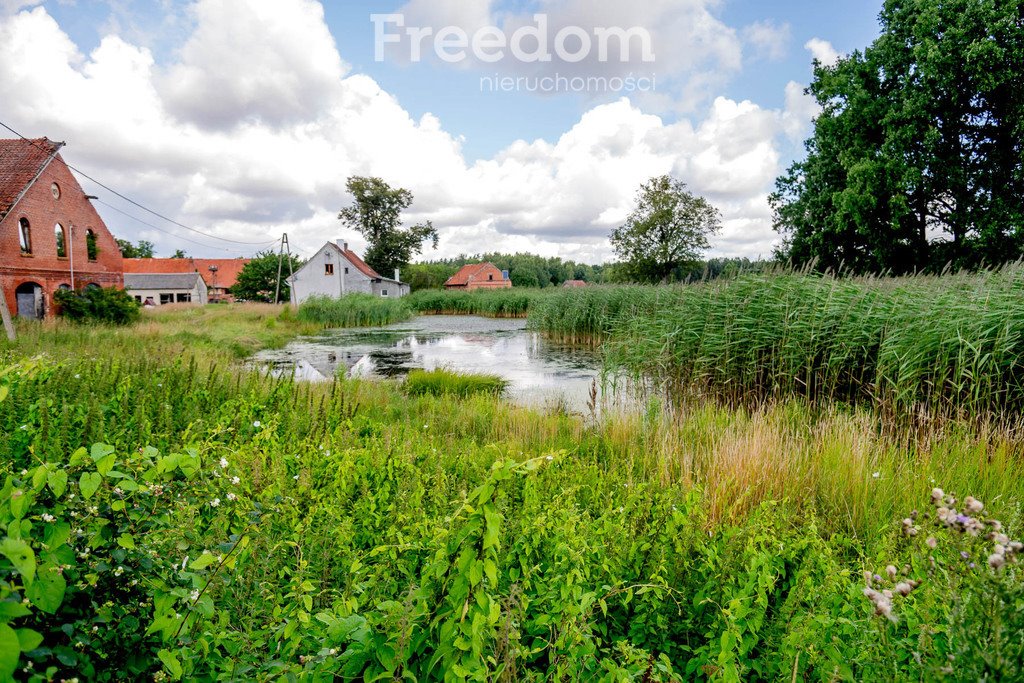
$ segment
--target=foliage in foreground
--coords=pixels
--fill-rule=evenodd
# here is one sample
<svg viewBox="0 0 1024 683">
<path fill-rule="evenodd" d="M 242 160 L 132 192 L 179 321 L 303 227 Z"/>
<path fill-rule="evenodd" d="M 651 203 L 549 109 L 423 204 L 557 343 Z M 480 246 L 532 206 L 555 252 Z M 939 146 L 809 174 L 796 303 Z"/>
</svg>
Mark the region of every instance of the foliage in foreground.
<svg viewBox="0 0 1024 683">
<path fill-rule="evenodd" d="M 140 305 L 123 290 L 111 288 L 87 287 L 79 291 L 58 290 L 53 297 L 59 308 L 61 316 L 74 322 L 83 323 L 101 323 L 117 325 L 128 325 L 138 321 L 140 314 Z"/>
<path fill-rule="evenodd" d="M 413 310 L 405 298 L 386 298 L 360 293 L 335 298 L 327 297 L 311 297 L 300 306 L 298 312 L 298 320 L 334 328 L 382 326 L 407 320 L 413 316 Z"/>
<path fill-rule="evenodd" d="M 484 680 L 691 680 L 695 678 L 843 680 L 991 678 L 1011 664 L 983 658 L 1021 632 L 1019 565 L 969 567 L 956 539 L 936 544 L 938 571 L 899 604 L 896 624 L 877 616 L 863 593 L 862 572 L 889 564 L 920 570 L 920 545 L 907 536 L 898 511 L 909 500 L 928 500 L 930 479 L 1001 502 L 1006 534 L 1020 528 L 1021 465 L 993 439 L 940 434 L 910 453 L 880 439 L 870 421 L 836 414 L 829 423 L 797 404 L 749 421 L 711 408 L 682 422 L 650 413 L 586 426 L 579 419 L 525 412 L 491 398 L 407 398 L 392 384 L 299 385 L 286 380 L 156 362 L 141 352 L 99 365 L 84 360 L 5 372 L 0 448 L 11 456 L 1 464 L 0 515 L 6 552 L 0 553 L 0 638 L 18 642 L 18 677 L 39 680 L 84 674 L 110 680 L 123 673 L 202 680 L 291 676 Z M 807 451 L 777 460 L 792 449 L 778 437 L 798 440 Z M 857 510 L 865 517 L 853 527 L 843 520 Z M 732 480 L 740 490 L 715 491 Z"/>
<path fill-rule="evenodd" d="M 463 373 L 443 368 L 432 370 L 414 370 L 408 374 L 405 383 L 406 391 L 413 396 L 433 395 L 464 398 L 478 394 L 500 395 L 507 389 L 508 381 L 495 375 Z"/>
</svg>

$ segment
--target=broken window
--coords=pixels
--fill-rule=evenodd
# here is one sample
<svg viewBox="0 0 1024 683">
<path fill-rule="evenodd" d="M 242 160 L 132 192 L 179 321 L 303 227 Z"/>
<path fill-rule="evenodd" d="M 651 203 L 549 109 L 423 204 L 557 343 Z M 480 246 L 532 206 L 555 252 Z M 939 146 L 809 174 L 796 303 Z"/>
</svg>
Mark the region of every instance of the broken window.
<svg viewBox="0 0 1024 683">
<path fill-rule="evenodd" d="M 56 254 L 58 258 L 67 258 L 67 248 L 65 230 L 61 224 L 57 223 L 54 229 L 56 245 Z"/>
<path fill-rule="evenodd" d="M 178 293 L 176 296 L 176 303 L 191 303 L 192 299 L 191 293 Z"/>
<path fill-rule="evenodd" d="M 172 304 L 174 301 L 174 293 L 160 293 L 160 304 L 163 305 Z"/>
</svg>

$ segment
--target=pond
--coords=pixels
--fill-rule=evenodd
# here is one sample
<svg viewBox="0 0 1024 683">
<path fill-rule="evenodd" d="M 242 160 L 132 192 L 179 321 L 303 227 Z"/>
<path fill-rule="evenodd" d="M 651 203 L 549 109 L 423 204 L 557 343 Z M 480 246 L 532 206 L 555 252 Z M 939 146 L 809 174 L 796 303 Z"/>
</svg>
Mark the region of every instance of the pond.
<svg viewBox="0 0 1024 683">
<path fill-rule="evenodd" d="M 283 349 L 262 351 L 252 361 L 276 372 L 294 372 L 297 378 L 312 381 L 326 381 L 335 376 L 382 378 L 402 377 L 412 370 L 445 367 L 458 371 L 498 375 L 509 381 L 508 397 L 519 403 L 534 406 L 563 407 L 576 412 L 586 412 L 593 382 L 600 386 L 600 358 L 595 350 L 554 343 L 538 333 L 527 330 L 525 319 L 494 319 L 472 316 L 421 316 L 410 321 L 384 327 L 329 330 L 315 336 L 297 339 Z"/>
</svg>

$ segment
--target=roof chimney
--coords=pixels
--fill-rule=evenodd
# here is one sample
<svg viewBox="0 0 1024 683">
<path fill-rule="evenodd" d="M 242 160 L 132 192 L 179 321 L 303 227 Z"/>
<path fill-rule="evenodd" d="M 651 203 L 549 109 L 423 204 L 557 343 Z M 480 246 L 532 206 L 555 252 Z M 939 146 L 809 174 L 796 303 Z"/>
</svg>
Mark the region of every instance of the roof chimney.
<svg viewBox="0 0 1024 683">
<path fill-rule="evenodd" d="M 400 277 L 400 269 L 396 268 L 394 272 L 394 280 L 397 282 L 401 282 Z"/>
<path fill-rule="evenodd" d="M 340 239 L 338 240 L 337 241 L 337 246 L 344 251 L 348 251 L 348 243 L 345 241 Z"/>
</svg>

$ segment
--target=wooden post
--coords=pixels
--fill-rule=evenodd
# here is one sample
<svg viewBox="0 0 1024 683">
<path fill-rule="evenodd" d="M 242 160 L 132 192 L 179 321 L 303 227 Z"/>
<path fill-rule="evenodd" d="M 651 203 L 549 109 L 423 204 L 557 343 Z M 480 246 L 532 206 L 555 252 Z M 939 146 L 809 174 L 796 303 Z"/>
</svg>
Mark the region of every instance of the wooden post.
<svg viewBox="0 0 1024 683">
<path fill-rule="evenodd" d="M 12 342 L 16 340 L 16 333 L 6 299 L 6 293 L 4 292 L 2 287 L 0 287 L 0 314 L 7 336 L 8 340 Z"/>
</svg>

